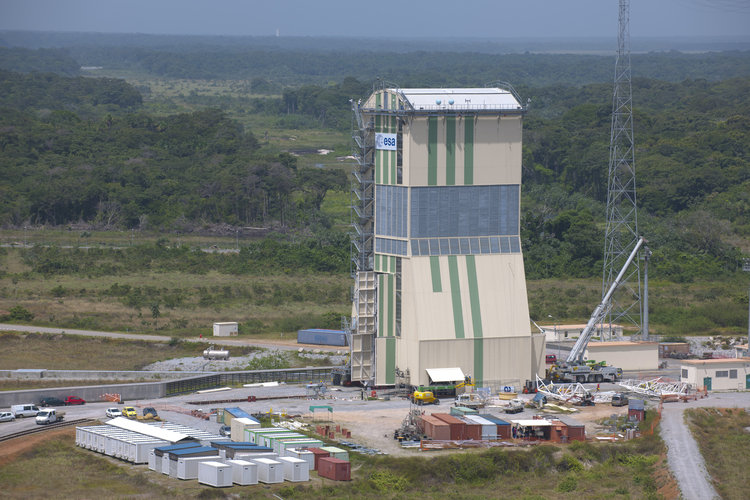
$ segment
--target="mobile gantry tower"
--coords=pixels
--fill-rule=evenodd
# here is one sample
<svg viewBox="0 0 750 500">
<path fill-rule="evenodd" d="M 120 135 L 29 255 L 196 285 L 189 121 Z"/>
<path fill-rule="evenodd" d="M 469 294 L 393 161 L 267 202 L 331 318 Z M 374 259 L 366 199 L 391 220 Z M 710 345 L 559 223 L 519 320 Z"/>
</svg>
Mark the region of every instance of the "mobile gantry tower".
<svg viewBox="0 0 750 500">
<path fill-rule="evenodd" d="M 383 85 L 363 101 L 353 102 L 358 161 L 353 212 L 356 232 L 352 241 L 356 250 L 351 352 L 352 379 L 377 385 L 395 385 L 397 374 L 409 373 L 411 385 L 431 383 L 427 370 L 458 367 L 481 385 L 519 385 L 544 369 L 543 336 L 531 334 L 520 233 L 520 208 L 523 105 L 509 84 L 491 88 L 407 89 Z"/>
</svg>

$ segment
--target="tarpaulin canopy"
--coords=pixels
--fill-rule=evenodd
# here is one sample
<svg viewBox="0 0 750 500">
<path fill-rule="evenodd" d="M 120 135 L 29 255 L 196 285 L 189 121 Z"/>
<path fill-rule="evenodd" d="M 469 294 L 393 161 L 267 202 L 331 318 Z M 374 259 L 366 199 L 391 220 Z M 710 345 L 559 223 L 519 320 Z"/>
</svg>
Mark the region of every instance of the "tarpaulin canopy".
<svg viewBox="0 0 750 500">
<path fill-rule="evenodd" d="M 452 368 L 436 368 L 426 369 L 428 375 L 433 383 L 450 382 L 461 382 L 465 380 L 465 376 L 460 367 L 456 367 Z"/>
</svg>

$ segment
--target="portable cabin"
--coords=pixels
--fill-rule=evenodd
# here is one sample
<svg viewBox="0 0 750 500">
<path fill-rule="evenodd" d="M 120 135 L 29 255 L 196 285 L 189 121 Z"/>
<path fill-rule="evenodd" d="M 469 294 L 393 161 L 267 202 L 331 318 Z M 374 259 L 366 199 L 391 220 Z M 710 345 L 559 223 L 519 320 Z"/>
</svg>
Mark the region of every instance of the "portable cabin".
<svg viewBox="0 0 750 500">
<path fill-rule="evenodd" d="M 305 482 L 310 480 L 309 472 L 309 466 L 307 461 L 292 457 L 280 457 L 279 460 L 283 465 L 284 473 L 284 479 L 291 482 Z"/>
<path fill-rule="evenodd" d="M 258 483 L 258 465 L 252 462 L 244 460 L 227 460 L 226 463 L 232 466 L 232 474 L 233 482 L 239 485 L 253 485 Z"/>
<path fill-rule="evenodd" d="M 207 461 L 198 463 L 198 483 L 216 487 L 228 487 L 232 486 L 233 480 L 233 475 L 232 466 L 221 462 L 211 461 Z"/>
</svg>

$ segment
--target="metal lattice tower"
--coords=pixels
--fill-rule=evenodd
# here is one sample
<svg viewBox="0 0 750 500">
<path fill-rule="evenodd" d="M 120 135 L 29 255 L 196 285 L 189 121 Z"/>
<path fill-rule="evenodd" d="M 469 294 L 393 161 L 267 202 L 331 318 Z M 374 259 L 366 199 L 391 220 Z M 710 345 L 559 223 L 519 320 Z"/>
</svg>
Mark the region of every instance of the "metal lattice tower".
<svg viewBox="0 0 750 500">
<path fill-rule="evenodd" d="M 619 0 L 619 22 L 618 49 L 615 69 L 608 180 L 602 297 L 606 293 L 626 261 L 630 252 L 639 239 L 637 223 L 636 194 L 630 52 L 629 13 L 629 0 Z M 608 329 L 611 335 L 613 324 L 619 324 L 626 328 L 635 326 L 640 334 L 641 328 L 641 297 L 640 264 L 637 258 L 631 265 L 611 301 L 610 307 L 604 318 L 602 332 Z"/>
</svg>

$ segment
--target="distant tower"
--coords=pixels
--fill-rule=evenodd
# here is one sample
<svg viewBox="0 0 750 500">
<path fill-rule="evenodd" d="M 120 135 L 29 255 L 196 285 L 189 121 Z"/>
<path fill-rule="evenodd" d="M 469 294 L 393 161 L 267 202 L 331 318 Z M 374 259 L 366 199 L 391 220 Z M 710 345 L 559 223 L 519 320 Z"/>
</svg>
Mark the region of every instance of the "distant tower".
<svg viewBox="0 0 750 500">
<path fill-rule="evenodd" d="M 629 0 L 619 0 L 619 23 L 618 48 L 615 71 L 609 164 L 602 294 L 606 293 L 623 266 L 639 237 L 637 223 L 636 198 L 636 184 L 634 150 L 629 25 Z M 634 326 L 641 332 L 641 289 L 639 260 L 635 258 L 612 299 L 611 306 L 604 318 L 603 333 L 609 324 L 610 338 L 612 333 L 611 325 L 620 323 L 623 327 Z"/>
</svg>

